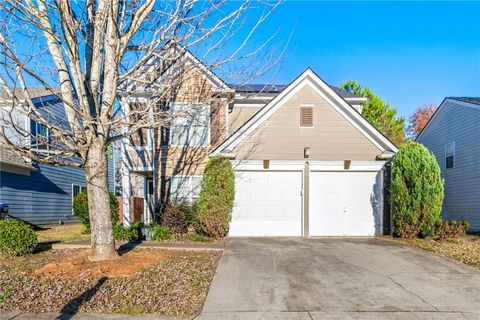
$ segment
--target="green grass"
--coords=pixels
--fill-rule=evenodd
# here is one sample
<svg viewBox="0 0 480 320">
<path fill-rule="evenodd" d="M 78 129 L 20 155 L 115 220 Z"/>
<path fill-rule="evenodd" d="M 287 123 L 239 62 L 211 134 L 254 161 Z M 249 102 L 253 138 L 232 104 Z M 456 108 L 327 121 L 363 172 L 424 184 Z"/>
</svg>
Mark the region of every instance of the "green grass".
<svg viewBox="0 0 480 320">
<path fill-rule="evenodd" d="M 127 314 L 132 315 L 145 313 L 145 308 L 141 306 L 125 306 L 116 310 L 118 313 L 123 314 Z"/>
<path fill-rule="evenodd" d="M 214 239 L 200 235 L 196 233 L 192 233 L 188 234 L 181 236 L 180 240 L 183 241 L 202 242 L 212 242 Z"/>
<path fill-rule="evenodd" d="M 73 224 L 57 225 L 44 226 L 45 230 L 36 231 L 39 242 L 46 241 L 53 241 L 72 242 L 76 242 L 86 240 L 90 240 L 90 234 L 86 233 L 83 225 L 78 223 Z"/>
<path fill-rule="evenodd" d="M 8 288 L 0 292 L 0 303 L 1 303 L 7 300 L 14 295 L 14 291 Z"/>
</svg>

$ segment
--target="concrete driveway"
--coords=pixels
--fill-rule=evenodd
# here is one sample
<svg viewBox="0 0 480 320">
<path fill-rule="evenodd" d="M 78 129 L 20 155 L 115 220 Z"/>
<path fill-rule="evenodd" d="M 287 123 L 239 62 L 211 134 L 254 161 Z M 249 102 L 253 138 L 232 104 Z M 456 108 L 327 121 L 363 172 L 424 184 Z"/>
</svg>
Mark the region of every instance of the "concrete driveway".
<svg viewBox="0 0 480 320">
<path fill-rule="evenodd" d="M 463 264 L 416 249 L 406 247 L 390 241 L 377 239 L 342 239 L 262 238 L 233 238 L 228 244 L 219 264 L 202 313 L 198 319 L 372 319 L 480 319 L 480 271 Z"/>
</svg>

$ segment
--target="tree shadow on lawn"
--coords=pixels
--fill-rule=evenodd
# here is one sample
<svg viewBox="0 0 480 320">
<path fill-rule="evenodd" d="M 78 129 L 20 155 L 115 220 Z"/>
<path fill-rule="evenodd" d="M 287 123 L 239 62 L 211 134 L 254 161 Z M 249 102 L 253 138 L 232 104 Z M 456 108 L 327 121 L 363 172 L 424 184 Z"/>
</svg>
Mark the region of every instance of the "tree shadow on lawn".
<svg viewBox="0 0 480 320">
<path fill-rule="evenodd" d="M 108 279 L 107 277 L 101 277 L 98 281 L 96 285 L 88 289 L 82 293 L 78 296 L 72 299 L 64 306 L 60 312 L 60 315 L 55 319 L 64 320 L 68 320 L 72 318 L 78 311 L 80 307 L 91 299 Z"/>
<path fill-rule="evenodd" d="M 50 250 L 52 249 L 52 245 L 55 244 L 63 242 L 59 240 L 54 240 L 52 241 L 42 241 L 38 243 L 36 249 L 35 247 L 34 253 L 39 253 Z"/>
<path fill-rule="evenodd" d="M 130 251 L 135 250 L 133 249 L 143 242 L 141 241 L 143 240 L 133 240 L 135 241 L 130 241 L 119 246 L 117 252 L 120 254 L 118 255 L 122 255 Z"/>
</svg>

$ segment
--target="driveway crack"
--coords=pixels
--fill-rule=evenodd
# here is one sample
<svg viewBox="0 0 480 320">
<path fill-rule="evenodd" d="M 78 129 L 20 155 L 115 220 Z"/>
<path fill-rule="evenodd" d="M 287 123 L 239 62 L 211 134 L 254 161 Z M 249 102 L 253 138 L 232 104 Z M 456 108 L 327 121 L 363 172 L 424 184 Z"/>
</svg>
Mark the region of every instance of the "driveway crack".
<svg viewBox="0 0 480 320">
<path fill-rule="evenodd" d="M 398 286 L 402 289 L 408 293 L 413 295 L 419 299 L 424 303 L 427 305 L 431 306 L 433 308 L 437 311 L 440 311 L 437 307 L 432 304 L 428 302 L 422 297 L 414 292 L 406 288 L 400 283 L 394 279 L 390 276 L 386 276 L 387 278 Z"/>
<path fill-rule="evenodd" d="M 392 278 L 393 277 L 382 273 L 376 272 L 367 268 L 363 266 L 356 265 L 348 262 L 340 258 L 339 260 L 343 263 L 358 268 L 365 270 L 365 271 L 379 275 L 388 279 L 399 287 L 406 292 L 416 297 L 426 305 L 431 307 L 435 309 L 436 311 L 440 311 L 437 307 L 428 302 L 423 298 L 414 292 L 406 288 L 400 283 Z"/>
</svg>

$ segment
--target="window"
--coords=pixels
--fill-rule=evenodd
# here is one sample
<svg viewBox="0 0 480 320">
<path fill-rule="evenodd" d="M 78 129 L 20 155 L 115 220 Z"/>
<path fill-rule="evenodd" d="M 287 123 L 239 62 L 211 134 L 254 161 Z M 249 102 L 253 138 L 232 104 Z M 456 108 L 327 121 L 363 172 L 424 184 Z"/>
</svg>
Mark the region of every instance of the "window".
<svg viewBox="0 0 480 320">
<path fill-rule="evenodd" d="M 300 107 L 300 126 L 303 127 L 313 127 L 313 108 L 311 107 Z"/>
<path fill-rule="evenodd" d="M 170 144 L 173 146 L 210 146 L 210 106 L 206 105 L 182 103 L 174 103 L 172 106 L 172 114 L 174 118 L 170 127 Z"/>
<path fill-rule="evenodd" d="M 451 142 L 453 143 L 446 144 L 445 147 L 445 157 L 446 163 L 445 161 L 446 167 L 446 169 L 454 168 L 455 156 L 455 142 Z"/>
<path fill-rule="evenodd" d="M 148 116 L 147 107 L 146 103 L 133 103 L 129 105 L 129 118 L 131 123 L 133 124 L 141 122 L 146 124 L 146 120 Z M 149 129 L 145 128 L 140 128 L 130 135 L 130 144 L 135 147 L 143 147 L 148 146 L 148 135 Z"/>
<path fill-rule="evenodd" d="M 86 188 L 87 187 L 83 186 L 72 184 L 72 200 L 73 202 L 73 198 L 77 195 L 82 192 L 86 192 Z"/>
<path fill-rule="evenodd" d="M 31 147 L 37 149 L 41 149 L 46 150 L 48 149 L 49 137 L 49 132 L 48 128 L 41 124 L 40 124 L 33 120 L 30 120 L 31 142 Z"/>
<path fill-rule="evenodd" d="M 195 203 L 198 199 L 198 194 L 199 196 L 202 180 L 202 176 L 172 176 L 170 181 L 171 197 L 173 202 L 178 203 L 184 203 L 191 204 Z"/>
</svg>

